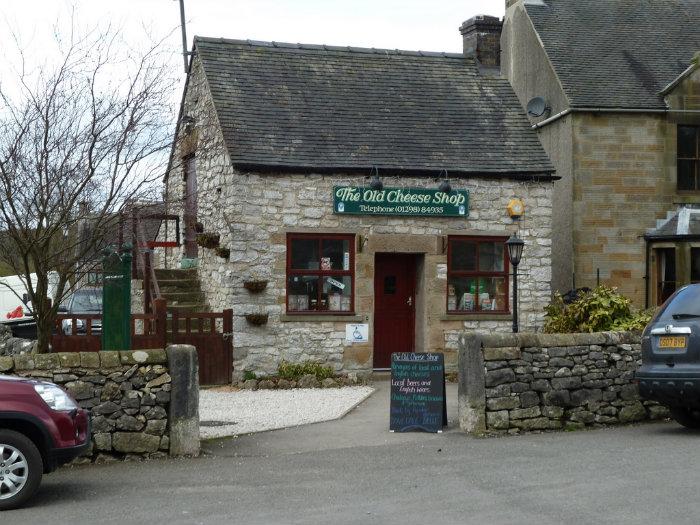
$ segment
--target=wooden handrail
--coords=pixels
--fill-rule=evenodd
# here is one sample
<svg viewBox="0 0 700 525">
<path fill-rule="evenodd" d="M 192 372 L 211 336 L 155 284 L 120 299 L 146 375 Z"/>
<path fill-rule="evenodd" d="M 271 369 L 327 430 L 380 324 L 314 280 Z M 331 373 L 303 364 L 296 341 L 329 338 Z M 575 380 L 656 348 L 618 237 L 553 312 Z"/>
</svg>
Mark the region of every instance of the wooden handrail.
<svg viewBox="0 0 700 525">
<path fill-rule="evenodd" d="M 154 312 L 154 302 L 162 298 L 152 259 L 152 250 L 148 247 L 142 223 L 138 214 L 134 214 L 133 218 L 136 237 L 136 242 L 134 248 L 143 269 L 144 289 L 144 312 L 149 313 Z"/>
</svg>

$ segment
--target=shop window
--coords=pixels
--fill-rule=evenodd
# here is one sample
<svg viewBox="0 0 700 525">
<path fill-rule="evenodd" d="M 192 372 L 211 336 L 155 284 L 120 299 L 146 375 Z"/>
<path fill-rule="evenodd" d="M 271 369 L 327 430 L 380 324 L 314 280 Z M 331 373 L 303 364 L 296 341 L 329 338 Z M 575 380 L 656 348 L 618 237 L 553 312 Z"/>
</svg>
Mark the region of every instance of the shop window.
<svg viewBox="0 0 700 525">
<path fill-rule="evenodd" d="M 676 271 L 676 265 L 675 248 L 660 248 L 655 250 L 657 265 L 657 274 L 656 278 L 657 284 L 657 304 L 661 306 L 675 291 L 677 286 Z"/>
<path fill-rule="evenodd" d="M 450 236 L 448 243 L 447 312 L 457 314 L 487 312 L 505 313 L 509 311 L 508 296 L 508 267 L 507 252 L 505 244 L 506 238 Z"/>
<path fill-rule="evenodd" d="M 329 314 L 350 313 L 354 311 L 354 235 L 288 234 L 287 242 L 287 312 L 296 314 L 324 312 Z"/>
<path fill-rule="evenodd" d="M 678 190 L 700 190 L 700 126 L 678 126 L 677 141 L 677 186 Z"/>
</svg>

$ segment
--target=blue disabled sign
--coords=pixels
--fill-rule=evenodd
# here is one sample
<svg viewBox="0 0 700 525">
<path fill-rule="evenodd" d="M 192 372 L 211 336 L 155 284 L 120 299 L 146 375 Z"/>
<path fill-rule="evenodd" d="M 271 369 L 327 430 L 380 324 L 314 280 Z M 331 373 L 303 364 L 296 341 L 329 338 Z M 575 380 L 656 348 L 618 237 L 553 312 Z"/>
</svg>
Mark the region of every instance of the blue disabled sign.
<svg viewBox="0 0 700 525">
<path fill-rule="evenodd" d="M 437 433 L 441 431 L 447 424 L 445 385 L 444 356 L 439 353 L 392 353 L 391 360 L 390 422 L 390 431 L 395 432 L 421 431 Z"/>
</svg>

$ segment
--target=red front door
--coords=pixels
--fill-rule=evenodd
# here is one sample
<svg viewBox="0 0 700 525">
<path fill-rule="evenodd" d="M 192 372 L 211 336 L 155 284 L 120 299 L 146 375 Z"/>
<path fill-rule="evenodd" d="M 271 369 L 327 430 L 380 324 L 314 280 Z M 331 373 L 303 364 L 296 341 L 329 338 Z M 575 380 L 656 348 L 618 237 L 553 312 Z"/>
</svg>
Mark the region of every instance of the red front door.
<svg viewBox="0 0 700 525">
<path fill-rule="evenodd" d="M 415 256 L 408 254 L 377 254 L 375 262 L 375 304 L 374 327 L 374 368 L 389 368 L 392 352 L 413 352 L 415 347 Z"/>
</svg>

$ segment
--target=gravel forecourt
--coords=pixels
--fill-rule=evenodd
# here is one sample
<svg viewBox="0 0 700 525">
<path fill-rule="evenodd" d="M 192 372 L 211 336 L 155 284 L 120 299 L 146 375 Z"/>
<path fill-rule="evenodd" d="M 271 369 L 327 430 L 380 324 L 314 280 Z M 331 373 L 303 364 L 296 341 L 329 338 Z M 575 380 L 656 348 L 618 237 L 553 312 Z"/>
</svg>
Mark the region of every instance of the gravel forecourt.
<svg viewBox="0 0 700 525">
<path fill-rule="evenodd" d="M 370 396 L 376 389 L 366 386 L 319 389 L 267 390 L 250 391 L 201 390 L 199 402 L 200 420 L 200 438 L 205 439 L 217 438 L 291 427 L 341 418 L 349 411 Z"/>
</svg>

